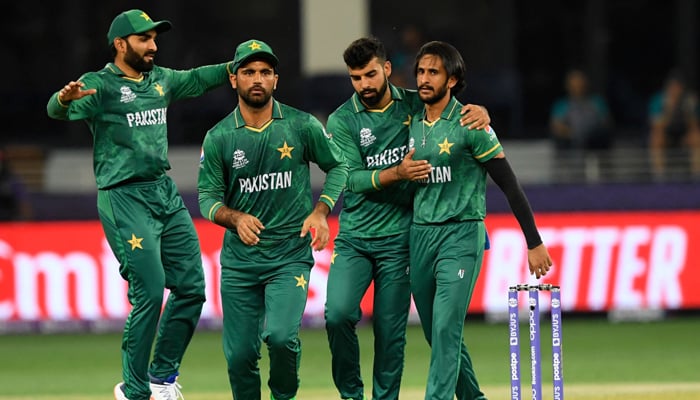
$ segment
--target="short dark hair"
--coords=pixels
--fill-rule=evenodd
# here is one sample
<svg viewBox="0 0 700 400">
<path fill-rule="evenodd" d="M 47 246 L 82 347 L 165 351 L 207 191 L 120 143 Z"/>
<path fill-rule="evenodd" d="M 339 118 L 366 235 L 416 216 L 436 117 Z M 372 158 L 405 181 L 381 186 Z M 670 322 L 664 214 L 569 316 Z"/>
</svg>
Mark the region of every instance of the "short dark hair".
<svg viewBox="0 0 700 400">
<path fill-rule="evenodd" d="M 375 57 L 381 62 L 387 61 L 387 55 L 385 47 L 381 41 L 374 37 L 363 37 L 352 42 L 345 50 L 343 54 L 344 61 L 349 68 L 356 69 L 364 67 Z"/>
<path fill-rule="evenodd" d="M 417 76 L 418 68 L 418 63 L 421 58 L 426 55 L 434 55 L 440 57 L 446 70 L 448 77 L 454 76 L 458 81 L 451 90 L 451 95 L 456 95 L 462 91 L 466 86 L 465 76 L 466 68 L 465 62 L 457 49 L 453 46 L 445 42 L 439 41 L 432 41 L 423 45 L 418 52 L 415 59 L 414 68 L 414 75 Z"/>
</svg>

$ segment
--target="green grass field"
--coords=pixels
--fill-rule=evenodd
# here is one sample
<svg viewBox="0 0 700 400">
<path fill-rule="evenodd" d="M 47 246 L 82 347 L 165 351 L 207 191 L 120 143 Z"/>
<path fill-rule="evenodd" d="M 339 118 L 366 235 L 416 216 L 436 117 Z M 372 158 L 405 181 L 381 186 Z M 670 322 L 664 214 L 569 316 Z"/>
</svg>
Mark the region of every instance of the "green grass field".
<svg viewBox="0 0 700 400">
<path fill-rule="evenodd" d="M 603 319 L 568 318 L 565 314 L 563 324 L 565 394 L 567 399 L 624 399 L 647 400 L 657 399 L 700 400 L 700 352 L 698 348 L 699 316 L 677 317 L 658 322 L 634 323 L 611 323 Z M 120 378 L 119 334 L 59 334 L 55 335 L 0 335 L 0 400 L 73 400 L 112 399 L 111 388 Z M 183 363 L 180 380 L 187 400 L 231 399 L 218 331 L 199 331 L 195 336 Z M 480 381 L 489 399 L 507 399 L 509 381 L 507 333 L 506 323 L 495 324 L 476 322 L 466 325 L 465 334 Z M 303 349 L 299 400 L 323 400 L 339 398 L 332 385 L 330 374 L 330 357 L 324 329 L 306 329 L 301 332 Z M 418 326 L 410 326 L 408 333 L 406 361 L 401 398 L 405 400 L 422 399 L 430 353 Z M 548 321 L 542 320 L 542 368 L 544 399 L 551 399 L 550 347 L 547 341 Z M 368 384 L 367 395 L 371 395 L 371 330 L 364 324 L 358 332 L 362 341 L 364 381 Z M 529 398 L 529 364 L 524 347 L 522 370 L 524 400 Z M 265 353 L 261 362 L 263 386 L 267 379 L 267 357 Z M 269 396 L 267 388 L 263 387 L 263 399 Z M 520 331 L 524 338 L 524 324 Z"/>
</svg>

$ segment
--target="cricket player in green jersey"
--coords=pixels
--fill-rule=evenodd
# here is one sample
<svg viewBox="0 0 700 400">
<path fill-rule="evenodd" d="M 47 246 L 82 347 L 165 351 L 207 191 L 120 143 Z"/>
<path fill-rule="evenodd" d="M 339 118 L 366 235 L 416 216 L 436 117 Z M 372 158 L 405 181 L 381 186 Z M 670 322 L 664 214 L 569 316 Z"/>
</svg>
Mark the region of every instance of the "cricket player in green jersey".
<svg viewBox="0 0 700 400">
<path fill-rule="evenodd" d="M 229 65 L 225 63 L 186 70 L 174 70 L 154 65 L 157 35 L 172 28 L 169 21 L 154 21 L 143 11 L 134 9 L 119 14 L 111 24 L 107 38 L 115 59 L 98 72 L 88 72 L 75 81 L 70 82 L 50 98 L 46 109 L 50 117 L 63 120 L 85 120 L 92 134 L 94 143 L 93 162 L 98 191 L 97 200 L 98 213 L 107 239 L 120 265 L 120 274 L 129 283 L 128 298 L 133 307 L 126 320 L 122 342 L 122 381 L 114 387 L 115 400 L 173 399 L 182 397 L 176 379 L 183 355 L 196 328 L 205 299 L 203 270 L 198 238 L 190 215 L 173 181 L 165 174 L 168 169 L 167 107 L 172 101 L 199 96 L 226 83 Z M 163 309 L 164 288 L 171 292 Z M 154 339 L 156 344 L 151 361 L 151 355 Z"/>
<path fill-rule="evenodd" d="M 348 161 L 349 175 L 341 212 L 339 233 L 334 242 L 334 250 L 327 283 L 325 313 L 326 328 L 332 356 L 332 377 L 342 399 L 363 399 L 364 387 L 361 375 L 359 347 L 356 327 L 362 316 L 360 304 L 371 283 L 374 283 L 373 323 L 374 331 L 374 360 L 372 394 L 374 400 L 398 400 L 404 363 L 405 331 L 411 302 L 408 270 L 409 264 L 409 231 L 412 211 L 413 185 L 410 180 L 424 178 L 431 170 L 425 160 L 414 160 L 408 149 L 408 131 L 412 115 L 423 108 L 423 104 L 415 91 L 403 89 L 390 84 L 391 66 L 382 43 L 375 37 L 354 40 L 343 53 L 355 94 L 329 116 L 327 126 Z M 464 123 L 482 127 L 488 126 L 490 119 L 484 107 L 468 105 L 464 108 Z"/>
<path fill-rule="evenodd" d="M 485 194 L 488 174 L 504 193 L 526 239 L 530 272 L 538 278 L 546 274 L 552 264 L 548 251 L 540 238 L 528 200 L 504 155 L 504 151 L 493 129 L 472 129 L 460 125 L 458 112 L 461 105 L 454 96 L 464 87 L 465 64 L 459 52 L 452 46 L 443 42 L 429 42 L 422 47 L 416 57 L 415 69 L 419 96 L 425 104 L 424 109 L 413 116 L 410 129 L 409 149 L 415 149 L 414 159 L 427 160 L 433 169 L 419 184 L 415 194 L 410 240 L 410 285 L 425 336 L 432 349 L 425 399 L 452 400 L 456 389 L 459 399 L 486 399 L 480 389 L 463 337 L 463 330 L 467 311 L 482 262 L 484 247 Z M 457 380 L 465 364 L 469 373 L 467 383 L 460 388 Z"/>
<path fill-rule="evenodd" d="M 322 250 L 330 240 L 327 217 L 344 188 L 347 177 L 347 164 L 334 141 L 316 118 L 309 114 L 280 103 L 271 96 L 278 83 L 277 66 L 279 61 L 268 44 L 258 40 L 250 40 L 240 44 L 236 50 L 230 81 L 238 96 L 238 106 L 227 116 L 207 132 L 203 144 L 198 183 L 200 209 L 204 217 L 226 228 L 221 254 L 221 291 L 223 307 L 223 345 L 233 397 L 237 399 L 255 400 L 261 397 L 261 382 L 258 364 L 262 339 L 267 345 L 270 361 L 269 386 L 273 400 L 295 399 L 299 384 L 299 368 L 301 345 L 298 335 L 307 298 L 309 275 L 314 262 L 312 250 Z M 317 203 L 313 205 L 309 162 L 315 162 L 326 174 L 326 180 Z M 309 234 L 312 229 L 316 232 L 312 239 Z"/>
</svg>

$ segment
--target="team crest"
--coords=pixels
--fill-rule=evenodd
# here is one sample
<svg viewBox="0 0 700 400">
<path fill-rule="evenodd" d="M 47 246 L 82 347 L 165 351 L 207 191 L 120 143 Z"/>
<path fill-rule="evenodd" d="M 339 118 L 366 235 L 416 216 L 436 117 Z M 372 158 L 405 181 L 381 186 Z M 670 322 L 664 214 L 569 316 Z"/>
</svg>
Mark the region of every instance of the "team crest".
<svg viewBox="0 0 700 400">
<path fill-rule="evenodd" d="M 123 86 L 120 88 L 121 96 L 120 102 L 125 103 L 129 103 L 135 100 L 136 99 L 136 95 L 132 92 L 130 88 L 126 86 Z"/>
<path fill-rule="evenodd" d="M 239 169 L 245 167 L 249 162 L 247 159 L 243 150 L 235 150 L 233 156 L 232 168 Z"/>
<path fill-rule="evenodd" d="M 408 146 L 409 150 L 414 148 L 415 146 L 415 140 L 412 136 L 409 140 Z"/>
<path fill-rule="evenodd" d="M 376 138 L 372 133 L 371 129 L 367 128 L 362 128 L 360 132 L 360 144 L 362 147 L 366 147 L 370 145 L 375 142 Z"/>
</svg>

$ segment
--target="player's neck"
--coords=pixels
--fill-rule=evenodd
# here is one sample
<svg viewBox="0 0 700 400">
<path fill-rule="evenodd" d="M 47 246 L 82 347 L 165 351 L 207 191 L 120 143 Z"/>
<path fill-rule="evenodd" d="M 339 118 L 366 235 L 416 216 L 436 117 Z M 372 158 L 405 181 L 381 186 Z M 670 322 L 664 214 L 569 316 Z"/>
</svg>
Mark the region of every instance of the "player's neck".
<svg viewBox="0 0 700 400">
<path fill-rule="evenodd" d="M 261 107 L 253 107 L 247 104 L 239 98 L 239 109 L 244 120 L 247 126 L 255 128 L 259 128 L 272 119 L 273 104 L 272 97 L 268 103 Z"/>
<path fill-rule="evenodd" d="M 436 104 L 426 104 L 425 107 L 425 118 L 428 122 L 432 122 L 440 118 L 441 114 L 445 107 L 444 105 L 440 106 Z"/>
<path fill-rule="evenodd" d="M 365 107 L 369 110 L 382 110 L 388 106 L 392 101 L 391 93 L 387 90 L 387 92 L 382 99 L 381 99 L 379 103 L 372 105 L 367 104 L 366 102 L 361 99 L 360 100 Z"/>
<path fill-rule="evenodd" d="M 449 92 L 437 102 L 430 104 L 425 103 L 425 118 L 430 122 L 434 121 L 440 118 L 442 113 L 449 103 L 451 99 Z"/>
<path fill-rule="evenodd" d="M 392 99 L 391 90 L 387 88 L 380 102 L 373 107 L 369 107 L 369 108 L 376 109 L 380 110 L 385 108 L 391 103 Z"/>
<path fill-rule="evenodd" d="M 131 67 L 121 59 L 115 59 L 114 63 L 125 76 L 131 79 L 139 79 L 143 77 L 142 72 L 136 70 Z"/>
</svg>

